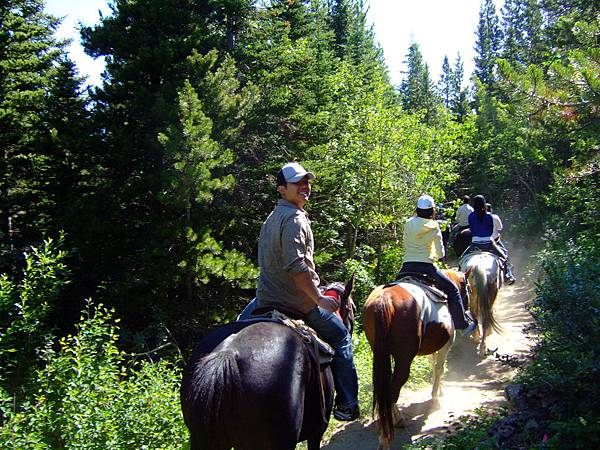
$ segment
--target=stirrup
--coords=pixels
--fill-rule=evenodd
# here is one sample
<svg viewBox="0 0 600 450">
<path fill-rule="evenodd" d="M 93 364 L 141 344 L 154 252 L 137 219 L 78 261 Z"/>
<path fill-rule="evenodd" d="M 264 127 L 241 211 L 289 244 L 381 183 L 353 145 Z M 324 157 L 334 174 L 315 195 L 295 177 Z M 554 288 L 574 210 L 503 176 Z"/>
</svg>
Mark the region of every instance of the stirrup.
<svg viewBox="0 0 600 450">
<path fill-rule="evenodd" d="M 461 334 L 463 337 L 467 337 L 471 335 L 477 328 L 478 324 L 478 322 L 475 318 L 474 320 L 469 322 L 469 324 L 466 329 L 461 330 Z"/>
</svg>

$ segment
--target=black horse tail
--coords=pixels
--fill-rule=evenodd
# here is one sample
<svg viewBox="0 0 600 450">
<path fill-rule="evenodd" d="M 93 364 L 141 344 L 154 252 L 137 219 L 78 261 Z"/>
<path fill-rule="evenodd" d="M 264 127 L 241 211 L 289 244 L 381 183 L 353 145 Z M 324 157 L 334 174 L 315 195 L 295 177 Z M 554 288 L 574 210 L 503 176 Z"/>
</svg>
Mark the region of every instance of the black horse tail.
<svg viewBox="0 0 600 450">
<path fill-rule="evenodd" d="M 373 401 L 373 411 L 377 410 L 377 414 L 379 419 L 380 439 L 387 443 L 387 448 L 394 437 L 394 431 L 392 409 L 392 400 L 391 341 L 390 331 L 394 308 L 389 297 L 385 292 L 381 292 L 380 296 L 374 307 L 375 336 L 374 340 L 373 359 L 373 388 L 374 392 Z"/>
<path fill-rule="evenodd" d="M 190 364 L 190 375 L 187 381 L 187 394 L 185 399 L 187 415 L 186 423 L 191 434 L 191 450 L 225 448 L 230 448 L 233 443 L 225 441 L 229 438 L 226 430 L 239 424 L 236 413 L 240 405 L 240 394 L 243 390 L 241 378 L 235 352 L 230 350 L 225 350 L 209 354 Z"/>
</svg>

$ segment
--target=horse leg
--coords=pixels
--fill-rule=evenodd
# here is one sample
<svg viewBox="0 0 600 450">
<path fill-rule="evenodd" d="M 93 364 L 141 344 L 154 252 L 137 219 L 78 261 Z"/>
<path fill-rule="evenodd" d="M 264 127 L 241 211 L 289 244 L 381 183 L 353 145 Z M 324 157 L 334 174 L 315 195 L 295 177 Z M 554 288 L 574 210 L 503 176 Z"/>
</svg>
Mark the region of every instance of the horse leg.
<svg viewBox="0 0 600 450">
<path fill-rule="evenodd" d="M 484 357 L 486 356 L 487 347 L 486 342 L 487 337 L 491 334 L 490 328 L 486 327 L 482 330 L 479 348 L 479 356 L 483 358 Z"/>
<path fill-rule="evenodd" d="M 312 438 L 307 440 L 307 450 L 319 450 L 320 448 L 320 443 L 321 439 L 319 438 Z"/>
<path fill-rule="evenodd" d="M 439 397 L 443 396 L 441 385 L 441 379 L 445 370 L 445 362 L 450 349 L 452 347 L 454 340 L 454 333 L 453 333 L 446 344 L 439 350 L 431 355 L 432 365 L 432 407 L 437 410 L 440 406 Z"/>
<path fill-rule="evenodd" d="M 397 404 L 401 389 L 409 378 L 410 372 L 410 367 L 415 355 L 414 354 L 406 356 L 395 356 L 394 358 L 395 364 L 392 376 L 392 387 L 391 391 L 392 407 L 393 422 L 396 427 L 402 425 L 403 419 L 398 405 Z"/>
</svg>

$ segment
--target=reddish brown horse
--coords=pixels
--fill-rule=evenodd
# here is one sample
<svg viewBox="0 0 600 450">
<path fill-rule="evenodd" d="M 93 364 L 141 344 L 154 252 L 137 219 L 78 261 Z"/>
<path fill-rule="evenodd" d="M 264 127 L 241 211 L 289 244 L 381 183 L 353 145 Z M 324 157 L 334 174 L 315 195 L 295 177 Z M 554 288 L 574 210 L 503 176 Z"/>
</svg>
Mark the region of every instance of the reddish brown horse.
<svg viewBox="0 0 600 450">
<path fill-rule="evenodd" d="M 398 421 L 399 413 L 395 407 L 401 389 L 408 379 L 412 361 L 416 355 L 432 355 L 433 374 L 432 398 L 434 407 L 438 405 L 441 392 L 441 379 L 447 354 L 454 342 L 455 332 L 446 303 L 434 303 L 429 301 L 420 287 L 406 283 L 400 283 L 389 287 L 379 286 L 369 296 L 363 310 L 364 329 L 373 353 L 373 408 L 379 419 L 379 440 L 381 447 L 388 449 L 394 435 L 394 423 Z M 459 288 L 464 299 L 468 295 L 464 274 L 453 270 L 445 270 L 445 272 Z M 391 356 L 394 361 L 394 368 L 392 373 Z"/>
</svg>

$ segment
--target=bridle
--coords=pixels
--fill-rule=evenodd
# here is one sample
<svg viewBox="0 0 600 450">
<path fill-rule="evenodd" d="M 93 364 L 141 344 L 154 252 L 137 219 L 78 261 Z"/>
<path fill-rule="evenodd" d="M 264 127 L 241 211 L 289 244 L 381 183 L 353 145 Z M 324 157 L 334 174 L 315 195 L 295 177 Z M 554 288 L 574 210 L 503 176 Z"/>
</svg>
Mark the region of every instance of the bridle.
<svg viewBox="0 0 600 450">
<path fill-rule="evenodd" d="M 338 301 L 339 307 L 338 312 L 342 321 L 350 333 L 352 334 L 354 327 L 356 306 L 350 294 L 351 294 L 353 284 L 353 279 L 346 285 L 340 282 L 331 283 L 321 288 L 322 294 L 328 296 L 334 297 Z"/>
</svg>

